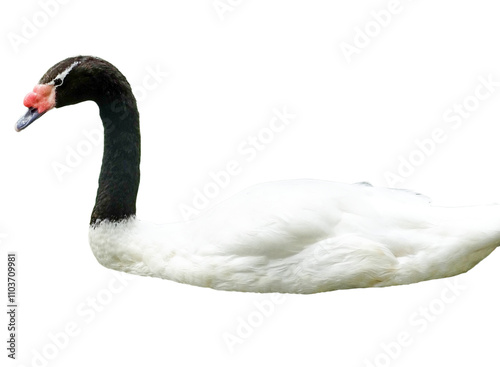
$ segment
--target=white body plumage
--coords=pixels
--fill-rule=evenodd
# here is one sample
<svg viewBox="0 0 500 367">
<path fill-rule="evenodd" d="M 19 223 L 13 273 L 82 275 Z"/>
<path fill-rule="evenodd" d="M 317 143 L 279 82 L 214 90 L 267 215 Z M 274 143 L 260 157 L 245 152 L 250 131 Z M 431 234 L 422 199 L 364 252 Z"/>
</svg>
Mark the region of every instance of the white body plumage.
<svg viewBox="0 0 500 367">
<path fill-rule="evenodd" d="M 272 182 L 255 186 L 223 202 L 197 219 L 186 223 L 159 225 L 148 224 L 135 219 L 114 223 L 104 221 L 90 228 L 89 237 L 92 250 L 100 263 L 109 268 L 139 275 L 159 277 L 183 283 L 223 290 L 257 292 L 314 293 L 340 289 L 408 284 L 431 279 L 447 277 L 466 272 L 492 252 L 500 243 L 500 209 L 499 205 L 449 208 L 432 206 L 427 198 L 407 191 L 372 187 L 367 184 L 347 184 L 308 180 Z"/>
</svg>

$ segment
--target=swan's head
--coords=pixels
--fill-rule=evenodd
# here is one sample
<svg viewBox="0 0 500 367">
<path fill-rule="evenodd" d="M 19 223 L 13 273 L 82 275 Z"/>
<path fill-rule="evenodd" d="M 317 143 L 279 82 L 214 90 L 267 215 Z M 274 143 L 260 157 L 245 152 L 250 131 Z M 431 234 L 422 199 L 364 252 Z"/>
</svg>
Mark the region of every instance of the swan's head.
<svg viewBox="0 0 500 367">
<path fill-rule="evenodd" d="M 117 77 L 117 73 L 121 75 L 116 68 L 109 63 L 99 58 L 91 56 L 78 56 L 65 59 L 51 67 L 42 77 L 39 82 L 33 89 L 33 91 L 27 94 L 24 99 L 24 105 L 29 108 L 25 115 L 18 120 L 15 127 L 17 131 L 23 130 L 37 119 L 47 112 L 52 109 L 74 104 L 88 100 L 93 100 L 99 103 L 99 98 L 106 94 L 106 87 L 110 80 Z"/>
</svg>

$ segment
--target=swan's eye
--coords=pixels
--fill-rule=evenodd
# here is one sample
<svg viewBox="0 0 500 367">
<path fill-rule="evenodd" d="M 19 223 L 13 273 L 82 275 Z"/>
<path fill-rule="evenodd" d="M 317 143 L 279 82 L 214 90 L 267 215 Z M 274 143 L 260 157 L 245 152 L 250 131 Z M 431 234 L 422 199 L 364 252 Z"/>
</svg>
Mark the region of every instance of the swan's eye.
<svg viewBox="0 0 500 367">
<path fill-rule="evenodd" d="M 61 80 L 63 79 L 57 78 L 52 82 L 54 82 L 54 86 L 57 86 L 61 85 L 63 81 Z"/>
</svg>

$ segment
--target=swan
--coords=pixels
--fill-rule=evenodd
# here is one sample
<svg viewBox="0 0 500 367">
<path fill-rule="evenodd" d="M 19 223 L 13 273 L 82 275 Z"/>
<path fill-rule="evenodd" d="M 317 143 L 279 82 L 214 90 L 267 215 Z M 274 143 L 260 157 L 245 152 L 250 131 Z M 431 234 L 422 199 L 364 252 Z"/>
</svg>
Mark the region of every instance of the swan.
<svg viewBox="0 0 500 367">
<path fill-rule="evenodd" d="M 256 185 L 222 202 L 194 220 L 160 225 L 144 222 L 136 218 L 136 201 L 140 176 L 140 140 L 139 115 L 135 99 L 130 86 L 123 74 L 109 62 L 93 56 L 78 56 L 65 59 L 49 69 L 23 101 L 28 110 L 16 123 L 16 130 L 21 131 L 49 110 L 91 100 L 97 104 L 104 128 L 104 150 L 95 205 L 91 215 L 89 231 L 90 246 L 98 262 L 108 268 L 137 275 L 157 277 L 192 285 L 228 291 L 296 293 L 307 294 L 344 289 L 401 285 L 457 275 L 468 271 L 492 252 L 500 243 L 500 206 L 496 204 L 466 207 L 441 207 L 432 205 L 428 197 L 399 189 L 379 188 L 366 183 L 347 184 L 316 180 L 299 180 L 279 181 Z"/>
</svg>

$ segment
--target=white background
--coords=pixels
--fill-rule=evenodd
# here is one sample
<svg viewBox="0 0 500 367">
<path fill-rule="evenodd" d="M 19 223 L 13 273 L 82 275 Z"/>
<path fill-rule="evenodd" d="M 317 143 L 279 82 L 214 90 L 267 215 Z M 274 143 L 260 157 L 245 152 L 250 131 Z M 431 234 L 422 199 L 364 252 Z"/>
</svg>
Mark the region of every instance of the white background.
<svg viewBox="0 0 500 367">
<path fill-rule="evenodd" d="M 496 90 L 455 130 L 444 120 L 443 113 L 475 92 L 480 76 L 500 81 L 500 25 L 497 5 L 491 1 L 402 1 L 384 27 L 373 25 L 374 14 L 389 8 L 388 1 L 222 1 L 232 9 L 219 16 L 211 0 L 199 1 L 132 2 L 68 1 L 47 13 L 36 0 L 5 4 L 1 10 L 1 92 L 0 157 L 2 178 L 0 192 L 0 279 L 5 282 L 6 251 L 17 251 L 19 278 L 19 358 L 11 366 L 171 366 L 215 365 L 236 366 L 387 366 L 498 365 L 500 252 L 496 251 L 469 273 L 450 279 L 461 287 L 454 297 L 445 279 L 393 288 L 340 291 L 308 296 L 288 295 L 274 300 L 270 295 L 218 292 L 151 278 L 125 277 L 126 287 L 115 281 L 115 273 L 98 265 L 87 243 L 88 223 L 96 192 L 103 144 L 87 142 L 84 132 L 99 128 L 98 108 L 90 102 L 50 112 L 20 134 L 12 126 L 25 111 L 22 100 L 48 68 L 69 55 L 92 54 L 113 62 L 139 91 L 152 68 L 170 73 L 148 89 L 140 103 L 143 147 L 141 185 L 138 200 L 138 217 L 160 223 L 181 220 L 180 204 L 190 205 L 195 192 L 211 181 L 209 173 L 221 170 L 234 158 L 243 168 L 210 204 L 256 183 L 278 179 L 311 178 L 350 182 L 365 181 L 387 187 L 386 172 L 398 173 L 399 159 L 415 155 L 416 139 L 428 139 L 436 127 L 446 131 L 446 141 L 436 145 L 409 177 L 396 186 L 429 194 L 437 204 L 458 205 L 500 201 L 499 146 L 500 90 Z M 251 163 L 238 153 L 237 146 L 269 125 L 273 109 L 285 107 L 296 116 L 286 130 L 276 134 Z M 353 45 L 358 32 L 368 26 L 372 32 L 368 44 L 348 61 L 341 49 L 342 41 Z M 87 145 L 86 156 L 58 180 L 53 164 L 65 164 L 69 151 Z M 6 360 L 5 284 L 0 285 L 1 364 Z M 67 326 L 76 328 L 78 335 L 66 337 L 61 334 Z M 401 332 L 411 340 L 402 346 L 395 345 Z M 227 346 L 228 334 L 240 339 L 232 349 Z M 27 22 L 37 22 L 36 33 L 27 34 Z M 97 297 L 100 312 L 91 311 L 90 300 Z M 14 36 L 26 38 L 24 43 L 13 45 Z M 58 348 L 49 336 L 58 336 Z M 428 320 L 422 315 L 430 305 Z"/>
</svg>

